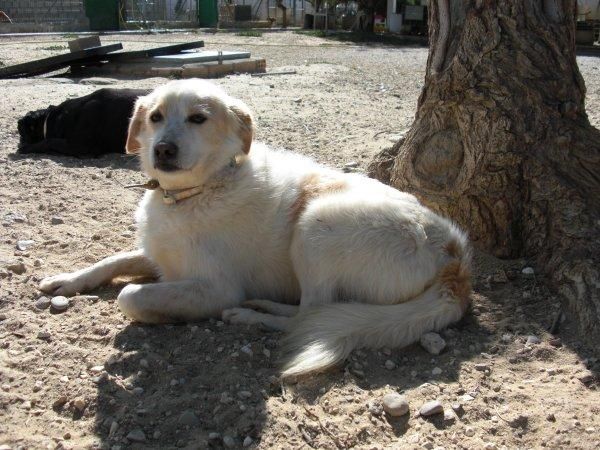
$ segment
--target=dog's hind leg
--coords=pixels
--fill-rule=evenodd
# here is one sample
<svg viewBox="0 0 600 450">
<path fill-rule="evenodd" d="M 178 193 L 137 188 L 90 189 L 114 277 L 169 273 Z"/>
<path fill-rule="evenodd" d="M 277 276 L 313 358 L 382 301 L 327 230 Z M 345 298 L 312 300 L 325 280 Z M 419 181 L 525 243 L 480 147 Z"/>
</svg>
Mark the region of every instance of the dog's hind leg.
<svg viewBox="0 0 600 450">
<path fill-rule="evenodd" d="M 87 268 L 75 272 L 60 274 L 43 279 L 39 285 L 39 289 L 46 293 L 54 295 L 72 295 L 90 290 L 110 281 L 117 276 L 158 276 L 157 269 L 147 257 L 139 250 L 130 252 L 122 253 L 106 258 L 99 262 Z"/>
<path fill-rule="evenodd" d="M 242 305 L 244 307 L 271 314 L 278 316 L 291 317 L 297 314 L 299 309 L 298 305 L 292 305 L 279 303 L 268 300 L 256 299 L 254 300 L 245 301 Z"/>
<path fill-rule="evenodd" d="M 117 300 L 118 306 L 125 315 L 134 320 L 146 323 L 163 323 L 192 322 L 213 317 L 220 317 L 223 310 L 240 305 L 244 298 L 244 290 L 231 279 L 220 279 L 213 281 L 207 278 L 201 279 L 161 282 L 142 285 L 132 284 L 125 287 L 120 293 Z"/>
<path fill-rule="evenodd" d="M 222 320 L 229 323 L 236 324 L 256 325 L 258 324 L 274 330 L 283 331 L 287 330 L 291 322 L 291 318 L 258 312 L 254 310 L 245 308 L 231 308 L 223 311 L 222 316 Z"/>
</svg>

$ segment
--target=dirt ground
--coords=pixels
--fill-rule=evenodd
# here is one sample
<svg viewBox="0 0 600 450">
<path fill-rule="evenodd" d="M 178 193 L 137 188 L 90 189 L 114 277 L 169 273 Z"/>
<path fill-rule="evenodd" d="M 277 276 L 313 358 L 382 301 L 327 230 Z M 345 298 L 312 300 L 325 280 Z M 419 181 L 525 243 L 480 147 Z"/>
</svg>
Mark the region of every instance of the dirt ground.
<svg viewBox="0 0 600 450">
<path fill-rule="evenodd" d="M 73 299 L 70 307 L 62 313 L 36 307 L 38 281 L 48 275 L 80 268 L 118 251 L 134 249 L 135 241 L 132 213 L 142 193 L 122 186 L 142 180 L 134 157 L 114 156 L 85 161 L 50 156 L 22 157 L 14 155 L 18 142 L 16 120 L 28 111 L 90 92 L 106 84 L 115 87 L 153 87 L 167 81 L 159 78 L 139 80 L 69 79 L 65 77 L 0 80 L 0 448 L 100 448 L 104 449 L 147 448 L 403 448 L 538 448 L 591 449 L 600 448 L 600 362 L 577 338 L 568 317 L 561 323 L 559 335 L 553 336 L 546 331 L 559 314 L 559 304 L 531 263 L 525 260 L 503 261 L 477 254 L 473 311 L 458 324 L 441 333 L 448 344 L 439 356 L 430 355 L 418 344 L 405 348 L 355 351 L 344 367 L 291 385 L 277 381 L 278 333 L 212 321 L 178 326 L 144 326 L 132 323 L 116 310 L 115 299 L 125 280 Z M 208 49 L 248 50 L 267 59 L 268 69 L 296 69 L 297 75 L 265 77 L 233 76 L 215 81 L 235 96 L 242 98 L 256 112 L 259 140 L 307 154 L 335 168 L 354 161 L 363 170 L 374 154 L 392 143 L 410 126 L 423 80 L 427 49 L 346 43 L 287 32 L 246 38 L 227 33 L 120 36 L 103 36 L 103 43 L 122 41 L 126 49 L 146 48 L 162 43 L 204 39 Z M 0 61 L 6 65 L 65 51 L 67 36 L 0 38 Z M 577 58 L 588 88 L 587 107 L 591 122 L 600 127 L 600 58 Z M 403 393 L 410 403 L 410 414 L 395 418 L 382 411 L 382 397 L 389 392 Z M 439 399 L 446 413 L 425 418 L 418 415 L 422 404 Z M 27 250 L 16 249 L 20 240 L 35 241 Z M 23 262 L 26 272 L 15 274 L 13 264 Z M 534 274 L 521 272 L 531 266 Z"/>
</svg>

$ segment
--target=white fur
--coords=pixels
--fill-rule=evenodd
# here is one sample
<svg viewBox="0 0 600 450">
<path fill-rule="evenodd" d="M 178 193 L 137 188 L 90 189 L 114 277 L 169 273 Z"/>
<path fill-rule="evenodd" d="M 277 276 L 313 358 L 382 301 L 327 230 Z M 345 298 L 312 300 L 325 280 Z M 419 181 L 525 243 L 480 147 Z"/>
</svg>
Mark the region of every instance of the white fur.
<svg viewBox="0 0 600 450">
<path fill-rule="evenodd" d="M 160 126 L 146 122 L 140 134 L 142 170 L 168 189 L 180 189 L 203 184 L 206 191 L 174 205 L 164 204 L 159 191 L 147 191 L 135 214 L 139 229 L 139 251 L 105 260 L 87 269 L 42 280 L 42 291 L 66 295 L 93 288 L 121 274 L 158 274 L 159 282 L 125 287 L 118 297 L 119 307 L 131 318 L 146 322 L 191 321 L 220 316 L 234 323 L 259 323 L 278 329 L 291 330 L 287 342 L 292 356 L 283 374 L 294 375 L 319 370 L 343 360 L 354 347 L 404 346 L 415 341 L 425 332 L 437 330 L 459 319 L 465 309 L 437 276 L 448 263 L 458 258 L 462 268 L 469 264 L 466 237 L 456 227 L 420 204 L 416 198 L 358 174 L 344 174 L 324 167 L 307 158 L 254 143 L 248 155 L 243 154 L 239 109 L 248 114 L 246 107 L 207 82 L 191 81 L 170 82 L 139 102 L 147 110 L 163 108 L 165 119 Z M 153 168 L 152 146 L 166 135 L 180 146 L 180 171 L 164 173 Z M 298 209 L 298 200 L 306 186 L 307 177 L 312 177 L 320 183 L 343 187 L 319 191 Z M 192 108 L 208 111 L 208 120 L 200 126 L 186 123 L 186 116 Z M 460 256 L 450 255 L 443 249 L 451 241 L 460 249 Z M 227 167 L 233 156 L 240 161 L 239 167 Z M 218 129 L 226 135 L 215 136 Z"/>
</svg>

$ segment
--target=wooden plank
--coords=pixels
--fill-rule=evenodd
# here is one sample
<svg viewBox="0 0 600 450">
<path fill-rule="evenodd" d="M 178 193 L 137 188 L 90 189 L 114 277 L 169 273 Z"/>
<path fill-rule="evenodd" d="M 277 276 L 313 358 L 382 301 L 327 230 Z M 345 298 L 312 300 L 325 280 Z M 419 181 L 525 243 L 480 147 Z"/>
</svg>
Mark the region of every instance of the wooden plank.
<svg viewBox="0 0 600 450">
<path fill-rule="evenodd" d="M 143 50 L 114 53 L 107 58 L 108 61 L 118 61 L 133 60 L 143 58 L 149 58 L 157 56 L 177 54 L 185 50 L 194 49 L 204 47 L 204 41 L 194 41 L 192 42 L 184 43 Z"/>
<path fill-rule="evenodd" d="M 70 52 L 75 52 L 87 49 L 101 46 L 100 38 L 98 34 L 93 36 L 88 36 L 69 41 L 68 44 Z"/>
<path fill-rule="evenodd" d="M 183 53 L 175 55 L 170 55 L 158 56 L 151 58 L 151 62 L 164 63 L 171 63 L 184 64 L 217 61 L 221 58 L 222 60 L 245 59 L 251 56 L 250 52 L 230 51 L 222 51 L 220 57 L 218 51 L 198 51 L 200 52 L 187 53 Z"/>
<path fill-rule="evenodd" d="M 118 43 L 99 47 L 92 48 L 75 52 L 63 54 L 29 62 L 6 67 L 0 69 L 0 79 L 26 77 L 51 72 L 68 66 L 74 63 L 81 63 L 104 60 L 106 54 L 123 49 L 122 44 Z"/>
</svg>

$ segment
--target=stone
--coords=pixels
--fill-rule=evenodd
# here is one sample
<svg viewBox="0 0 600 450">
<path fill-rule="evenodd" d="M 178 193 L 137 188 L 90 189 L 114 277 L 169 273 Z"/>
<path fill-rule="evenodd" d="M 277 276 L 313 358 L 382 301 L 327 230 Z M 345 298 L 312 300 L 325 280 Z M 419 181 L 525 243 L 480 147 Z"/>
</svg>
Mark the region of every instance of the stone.
<svg viewBox="0 0 600 450">
<path fill-rule="evenodd" d="M 37 338 L 43 340 L 50 340 L 51 338 L 51 333 L 47 331 L 41 330 L 43 331 L 39 331 L 37 335 Z"/>
<path fill-rule="evenodd" d="M 421 346 L 429 353 L 435 355 L 439 355 L 442 350 L 446 347 L 446 343 L 440 335 L 436 333 L 430 332 L 422 335 L 420 341 Z"/>
<path fill-rule="evenodd" d="M 464 434 L 468 437 L 472 437 L 475 435 L 475 431 L 473 427 L 467 426 L 464 431 Z"/>
<path fill-rule="evenodd" d="M 223 445 L 228 448 L 233 448 L 236 446 L 235 441 L 231 436 L 224 436 L 223 439 Z"/>
<path fill-rule="evenodd" d="M 386 360 L 385 365 L 384 363 L 386 369 L 388 370 L 392 370 L 396 368 L 396 364 L 391 360 L 387 359 L 389 360 Z"/>
<path fill-rule="evenodd" d="M 494 273 L 492 277 L 492 281 L 496 283 L 506 283 L 509 281 L 506 272 L 501 269 Z"/>
<path fill-rule="evenodd" d="M 249 357 L 253 357 L 253 351 L 250 345 L 249 344 L 240 348 L 240 351 L 245 354 Z"/>
<path fill-rule="evenodd" d="M 195 413 L 191 410 L 186 410 L 179 416 L 178 420 L 178 424 L 180 425 L 192 427 L 198 426 L 201 423 Z"/>
<path fill-rule="evenodd" d="M 51 224 L 54 225 L 64 224 L 64 220 L 60 217 L 56 216 L 53 216 L 51 219 Z"/>
<path fill-rule="evenodd" d="M 56 296 L 51 299 L 51 305 L 54 310 L 59 311 L 64 311 L 69 307 L 69 303 L 70 303 L 69 299 L 63 296 Z"/>
<path fill-rule="evenodd" d="M 405 396 L 401 395 L 397 393 L 388 393 L 383 397 L 382 402 L 384 411 L 391 416 L 396 417 L 406 415 L 409 411 L 409 404 Z"/>
<path fill-rule="evenodd" d="M 33 388 L 33 392 L 39 392 L 44 386 L 44 382 L 41 380 L 37 380 L 35 383 Z"/>
<path fill-rule="evenodd" d="M 136 395 L 142 395 L 144 393 L 144 389 L 141 387 L 134 387 L 132 390 L 133 394 Z"/>
<path fill-rule="evenodd" d="M 253 439 L 249 436 L 246 436 L 243 442 L 243 447 L 248 447 L 253 444 Z"/>
<path fill-rule="evenodd" d="M 483 446 L 484 450 L 497 450 L 497 448 L 496 444 L 489 442 L 483 444 L 485 445 Z"/>
<path fill-rule="evenodd" d="M 32 240 L 18 240 L 16 246 L 16 248 L 20 251 L 25 251 L 36 243 Z"/>
<path fill-rule="evenodd" d="M 58 409 L 62 408 L 68 401 L 68 399 L 65 395 L 61 396 L 53 402 L 53 408 Z"/>
<path fill-rule="evenodd" d="M 485 363 L 478 363 L 473 367 L 478 371 L 485 372 L 490 370 L 490 365 Z"/>
<path fill-rule="evenodd" d="M 421 407 L 420 412 L 419 410 L 421 416 L 426 417 L 437 414 L 441 413 L 444 411 L 443 406 L 439 401 L 435 400 L 426 403 Z"/>
<path fill-rule="evenodd" d="M 432 375 L 436 376 L 441 375 L 442 371 L 443 372 L 441 368 L 437 367 L 433 368 L 435 369 L 432 369 Z"/>
<path fill-rule="evenodd" d="M 50 308 L 51 301 L 48 297 L 42 296 L 35 302 L 35 307 L 42 310 L 47 309 L 49 306 Z"/>
<path fill-rule="evenodd" d="M 534 335 L 531 335 L 527 337 L 526 345 L 536 345 L 541 343 L 541 339 Z"/>
<path fill-rule="evenodd" d="M 110 437 L 114 436 L 117 431 L 119 427 L 119 424 L 115 421 L 113 420 L 111 423 L 109 430 L 109 437 Z"/>
<path fill-rule="evenodd" d="M 86 408 L 87 404 L 87 403 L 83 397 L 78 397 L 71 401 L 72 406 L 78 411 L 81 412 Z"/>
<path fill-rule="evenodd" d="M 534 269 L 531 267 L 526 267 L 522 269 L 522 274 L 530 276 L 535 274 Z"/>
<path fill-rule="evenodd" d="M 36 260 L 35 258 L 33 265 L 37 268 L 41 267 L 43 264 L 43 260 L 38 258 Z"/>
<path fill-rule="evenodd" d="M 24 263 L 19 261 L 20 262 L 17 262 L 11 263 L 6 266 L 6 269 L 18 275 L 20 275 L 26 272 L 26 267 Z"/>
<path fill-rule="evenodd" d="M 344 163 L 344 167 L 349 168 L 355 168 L 359 166 L 358 162 L 354 161 L 352 161 L 345 164 Z"/>
<path fill-rule="evenodd" d="M 450 423 L 455 422 L 455 421 L 457 417 L 455 413 L 453 411 L 449 410 L 444 410 L 444 421 Z"/>
<path fill-rule="evenodd" d="M 582 383 L 587 384 L 592 382 L 594 378 L 594 376 L 592 372 L 588 370 L 586 370 L 577 376 L 577 377 Z"/>
<path fill-rule="evenodd" d="M 117 79 L 98 77 L 90 77 L 88 78 L 80 79 L 79 84 L 88 85 L 109 85 L 117 83 Z"/>
<path fill-rule="evenodd" d="M 126 439 L 132 442 L 136 442 L 140 443 L 142 442 L 146 442 L 146 437 L 144 432 L 140 429 L 136 429 L 132 430 L 127 434 Z"/>
</svg>

